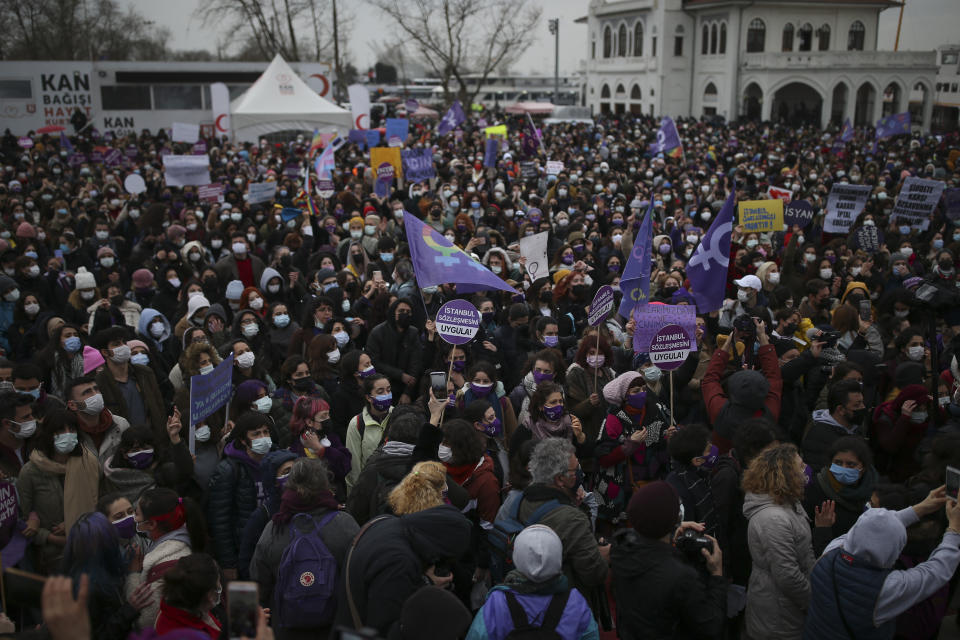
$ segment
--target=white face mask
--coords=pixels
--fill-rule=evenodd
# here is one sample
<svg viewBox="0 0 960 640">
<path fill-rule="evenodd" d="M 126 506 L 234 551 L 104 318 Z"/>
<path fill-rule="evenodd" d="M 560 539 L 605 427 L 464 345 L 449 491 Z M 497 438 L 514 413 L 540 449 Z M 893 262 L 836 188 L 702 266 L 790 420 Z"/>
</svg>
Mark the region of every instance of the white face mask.
<svg viewBox="0 0 960 640">
<path fill-rule="evenodd" d="M 265 414 L 269 413 L 272 407 L 272 399 L 268 396 L 264 396 L 254 401 L 254 404 L 258 412 Z"/>
<path fill-rule="evenodd" d="M 102 394 L 98 393 L 86 399 L 80 411 L 87 415 L 99 415 L 102 411 L 104 407 L 104 400 Z"/>
<path fill-rule="evenodd" d="M 263 299 L 258 297 L 250 300 L 249 303 L 250 308 L 255 309 L 253 310 L 258 310 L 262 309 L 263 305 Z"/>
<path fill-rule="evenodd" d="M 212 372 L 215 368 L 213 364 L 208 364 L 199 368 L 199 375 L 207 375 Z"/>
<path fill-rule="evenodd" d="M 236 361 L 238 365 L 241 369 L 249 369 L 254 365 L 255 361 L 255 355 L 252 351 L 248 351 L 243 353 L 236 357 Z"/>
<path fill-rule="evenodd" d="M 739 290 L 737 294 L 738 300 L 742 303 L 747 303 L 750 299 L 750 293 L 747 291 Z"/>
<path fill-rule="evenodd" d="M 780 281 L 780 272 L 772 272 L 768 274 L 768 281 L 772 284 L 778 284 Z"/>
<path fill-rule="evenodd" d="M 336 364 L 340 359 L 341 355 L 339 349 L 335 350 L 327 353 L 327 359 L 330 364 Z"/>
<path fill-rule="evenodd" d="M 209 426 L 203 425 L 204 426 L 197 427 L 195 431 L 195 440 L 199 442 L 208 442 L 211 436 L 211 431 Z"/>
<path fill-rule="evenodd" d="M 820 269 L 819 274 L 821 279 L 826 280 L 831 279 L 833 274 L 832 269 L 824 268 L 825 269 Z"/>
<path fill-rule="evenodd" d="M 913 346 L 908 348 L 907 353 L 909 359 L 913 361 L 919 361 L 923 359 L 925 354 L 925 348 L 922 346 Z"/>
<path fill-rule="evenodd" d="M 438 455 L 439 459 L 443 462 L 449 462 L 452 458 L 452 449 L 446 445 L 442 444 L 438 446 Z"/>
</svg>

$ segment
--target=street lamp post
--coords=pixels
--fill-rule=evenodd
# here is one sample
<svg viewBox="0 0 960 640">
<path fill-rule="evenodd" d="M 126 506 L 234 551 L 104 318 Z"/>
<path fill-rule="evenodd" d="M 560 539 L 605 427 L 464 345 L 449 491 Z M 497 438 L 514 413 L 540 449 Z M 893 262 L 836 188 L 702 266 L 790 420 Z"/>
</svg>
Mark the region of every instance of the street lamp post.
<svg viewBox="0 0 960 640">
<path fill-rule="evenodd" d="M 555 67 L 554 88 L 553 103 L 558 105 L 559 95 L 559 19 L 550 19 L 548 22 L 550 33 L 555 36 Z"/>
</svg>

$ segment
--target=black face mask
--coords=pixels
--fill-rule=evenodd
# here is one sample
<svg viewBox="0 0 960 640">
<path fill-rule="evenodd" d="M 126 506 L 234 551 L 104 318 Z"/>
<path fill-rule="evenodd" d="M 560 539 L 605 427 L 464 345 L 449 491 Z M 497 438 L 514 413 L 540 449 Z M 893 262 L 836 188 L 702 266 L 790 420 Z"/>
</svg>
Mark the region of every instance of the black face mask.
<svg viewBox="0 0 960 640">
<path fill-rule="evenodd" d="M 309 376 L 293 380 L 293 385 L 292 385 L 295 390 L 303 392 L 311 390 L 313 387 L 313 382 Z"/>
<path fill-rule="evenodd" d="M 663 288 L 664 295 L 671 296 L 680 289 L 676 286 L 668 286 Z"/>
<path fill-rule="evenodd" d="M 577 299 L 581 300 L 585 300 L 589 294 L 590 286 L 583 284 L 579 285 L 575 285 L 572 289 L 574 294 Z"/>
<path fill-rule="evenodd" d="M 864 407 L 853 411 L 850 414 L 849 420 L 851 424 L 862 424 L 867 414 L 867 409 L 868 408 Z"/>
<path fill-rule="evenodd" d="M 954 270 L 953 263 L 946 261 L 942 261 L 938 263 L 939 271 L 945 274 L 949 273 L 952 274 Z"/>
<path fill-rule="evenodd" d="M 396 324 L 399 329 L 404 330 L 410 326 L 411 322 L 411 317 L 409 313 L 403 313 L 396 316 Z"/>
<path fill-rule="evenodd" d="M 548 303 L 552 302 L 552 291 L 546 290 L 541 290 L 539 294 L 538 298 L 541 303 Z"/>
<path fill-rule="evenodd" d="M 796 331 L 798 326 L 797 323 L 790 323 L 785 325 L 783 329 L 782 335 L 788 336 L 793 335 Z"/>
<path fill-rule="evenodd" d="M 112 305 L 120 307 L 124 301 L 124 297 L 121 295 L 115 295 L 110 297 L 110 301 Z"/>
</svg>

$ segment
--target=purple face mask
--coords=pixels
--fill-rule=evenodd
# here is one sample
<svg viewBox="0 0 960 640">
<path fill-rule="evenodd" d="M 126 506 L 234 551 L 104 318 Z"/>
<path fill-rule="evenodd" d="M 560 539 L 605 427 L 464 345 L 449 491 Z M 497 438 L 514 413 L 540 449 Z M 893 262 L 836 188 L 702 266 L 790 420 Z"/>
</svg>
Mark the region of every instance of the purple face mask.
<svg viewBox="0 0 960 640">
<path fill-rule="evenodd" d="M 447 404 L 448 408 L 455 408 L 456 404 L 456 393 L 452 393 L 448 395 L 448 400 Z"/>
<path fill-rule="evenodd" d="M 706 469 L 712 469 L 716 464 L 718 460 L 719 456 L 719 450 L 717 446 L 713 445 L 712 444 L 709 454 L 703 457 L 703 462 L 701 466 Z"/>
<path fill-rule="evenodd" d="M 367 378 L 375 374 L 376 372 L 375 368 L 372 365 L 366 369 L 360 370 L 358 373 L 361 378 Z"/>
<path fill-rule="evenodd" d="M 470 381 L 469 386 L 471 390 L 476 397 L 481 398 L 486 397 L 491 391 L 494 385 L 490 384 L 482 385 L 484 384 L 476 384 Z"/>
<path fill-rule="evenodd" d="M 543 341 L 545 346 L 552 348 L 556 347 L 559 343 L 559 337 L 555 335 L 549 335 L 544 337 Z"/>
<path fill-rule="evenodd" d="M 646 391 L 641 391 L 633 394 L 628 394 L 626 399 L 628 406 L 637 409 L 641 409 L 645 406 L 646 402 Z"/>
<path fill-rule="evenodd" d="M 135 469 L 143 469 L 149 466 L 153 460 L 154 454 L 153 449 L 145 449 L 131 454 L 131 453 L 126 454 L 126 456 Z"/>
<path fill-rule="evenodd" d="M 554 379 L 554 375 L 552 373 L 548 373 L 536 371 L 532 371 L 535 384 L 539 384 L 545 381 L 551 381 Z"/>
<path fill-rule="evenodd" d="M 811 484 L 813 477 L 813 472 L 810 466 L 805 464 L 804 471 L 803 471 L 806 479 L 805 486 L 809 486 Z"/>
<path fill-rule="evenodd" d="M 502 432 L 502 426 L 501 422 L 499 418 L 495 418 L 489 423 L 483 423 L 484 432 L 489 436 L 494 437 L 499 437 Z"/>
<path fill-rule="evenodd" d="M 558 404 L 560 405 L 550 406 L 551 407 L 544 406 L 543 410 L 545 415 L 549 420 L 554 421 L 560 420 L 563 414 L 564 410 L 564 404 Z"/>
<path fill-rule="evenodd" d="M 133 514 L 114 522 L 113 524 L 117 531 L 120 538 L 123 539 L 132 539 L 136 533 L 136 522 Z"/>
<path fill-rule="evenodd" d="M 561 260 L 563 264 L 570 265 L 574 264 L 574 256 L 570 254 L 567 254 L 562 256 Z"/>
<path fill-rule="evenodd" d="M 452 365 L 453 371 L 462 373 L 466 368 L 466 360 L 453 360 Z"/>
</svg>

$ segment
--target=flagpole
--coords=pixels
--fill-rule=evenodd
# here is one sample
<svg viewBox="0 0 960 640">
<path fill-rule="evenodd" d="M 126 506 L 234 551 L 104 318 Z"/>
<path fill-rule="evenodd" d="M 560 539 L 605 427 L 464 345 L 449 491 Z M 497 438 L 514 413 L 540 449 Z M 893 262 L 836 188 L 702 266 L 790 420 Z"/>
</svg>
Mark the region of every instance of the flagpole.
<svg viewBox="0 0 960 640">
<path fill-rule="evenodd" d="M 526 115 L 531 128 L 531 130 L 536 137 L 540 147 L 541 151 L 548 160 L 549 160 L 544 146 L 542 140 L 541 136 L 537 135 L 536 128 L 529 112 L 527 112 Z"/>
</svg>

